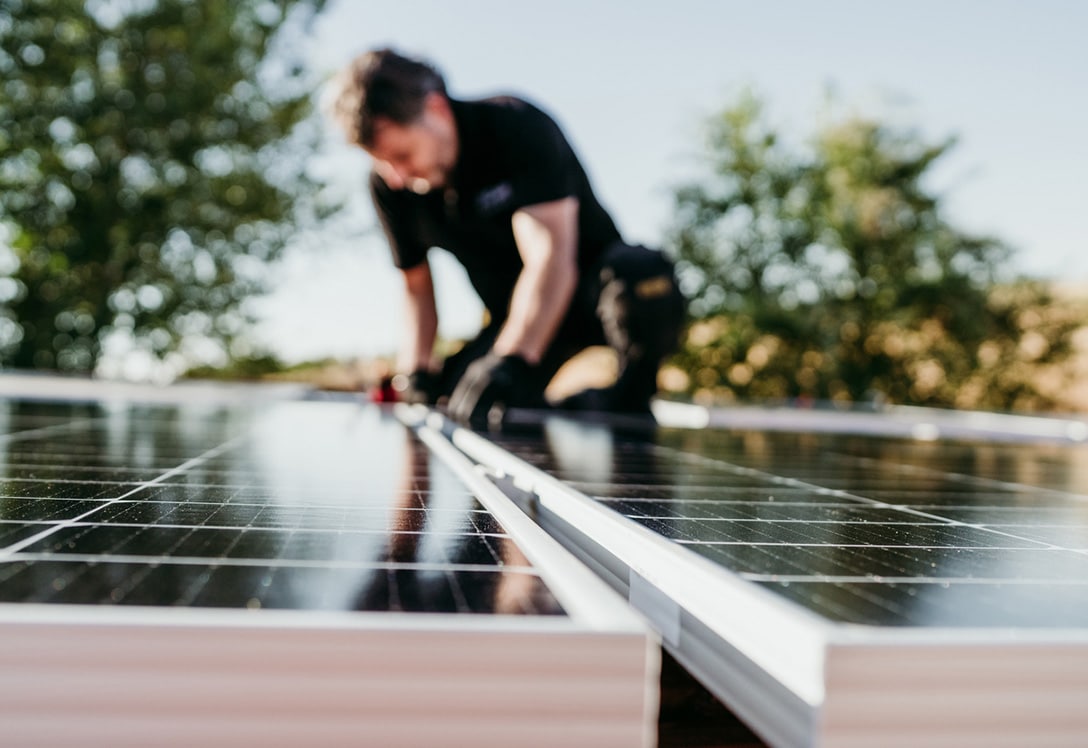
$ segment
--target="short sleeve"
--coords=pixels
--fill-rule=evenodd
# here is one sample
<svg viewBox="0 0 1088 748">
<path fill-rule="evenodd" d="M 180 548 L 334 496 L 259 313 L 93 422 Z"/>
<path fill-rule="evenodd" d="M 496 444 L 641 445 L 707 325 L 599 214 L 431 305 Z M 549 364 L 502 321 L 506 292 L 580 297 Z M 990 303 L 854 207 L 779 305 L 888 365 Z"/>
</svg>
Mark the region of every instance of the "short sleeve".
<svg viewBox="0 0 1088 748">
<path fill-rule="evenodd" d="M 515 209 L 577 195 L 582 172 L 575 153 L 559 127 L 548 115 L 527 104 L 516 112 L 514 127 L 505 129 L 504 133 L 510 140 L 505 144 L 510 162 L 511 185 L 513 194 L 509 206 Z"/>
</svg>

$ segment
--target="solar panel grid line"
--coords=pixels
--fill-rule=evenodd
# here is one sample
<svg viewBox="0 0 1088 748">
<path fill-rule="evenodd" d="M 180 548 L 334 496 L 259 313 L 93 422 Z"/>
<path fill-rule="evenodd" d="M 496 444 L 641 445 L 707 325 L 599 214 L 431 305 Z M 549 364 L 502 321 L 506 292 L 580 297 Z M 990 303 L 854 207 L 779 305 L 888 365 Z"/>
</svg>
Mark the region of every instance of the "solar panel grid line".
<svg viewBox="0 0 1088 748">
<path fill-rule="evenodd" d="M 148 523 L 108 521 L 104 523 L 92 523 L 84 520 L 66 520 L 67 524 L 63 529 L 129 528 L 142 531 L 157 530 L 194 530 L 227 531 L 237 534 L 243 531 L 281 535 L 291 532 L 299 533 L 303 532 L 321 535 L 354 535 L 368 536 L 375 535 L 384 537 L 390 534 L 388 531 L 321 527 L 304 528 L 287 526 L 260 526 L 252 524 L 239 525 L 229 524 L 220 525 L 160 522 Z M 442 537 L 459 536 L 465 534 L 451 531 L 407 530 L 401 529 L 392 531 L 396 535 Z M 507 537 L 506 533 L 481 531 L 473 533 L 481 537 Z M 42 521 L 37 524 L 57 525 L 59 523 Z"/>
<path fill-rule="evenodd" d="M 90 479 L 105 480 L 110 483 L 144 483 L 160 475 L 164 468 L 121 468 L 115 467 L 103 468 L 95 466 L 72 466 L 50 465 L 46 466 L 34 465 L 11 464 L 7 466 L 10 479 L 17 479 L 24 476 L 11 473 L 24 473 L 26 479 L 43 481 L 62 477 L 71 480 L 78 480 L 80 476 L 86 476 Z"/>
<path fill-rule="evenodd" d="M 979 485 L 1004 491 L 1016 492 L 1026 490 L 1030 490 L 1034 493 L 1050 495 L 1061 498 L 1070 498 L 1083 499 L 1088 498 L 1081 494 L 1044 487 L 1032 486 L 1016 482 L 999 480 L 983 476 L 976 476 L 944 471 L 937 471 L 931 468 L 901 463 L 894 463 L 894 468 L 904 473 L 932 477 L 938 476 L 944 479 L 950 479 L 974 486 Z M 889 461 L 877 461 L 872 458 L 857 456 L 836 455 L 832 452 L 829 456 L 874 466 L 889 467 Z"/>
<path fill-rule="evenodd" d="M 400 569 L 416 571 L 440 571 L 446 569 L 453 571 L 474 571 L 493 570 L 500 565 L 504 571 L 518 573 L 535 574 L 534 566 L 503 563 L 489 564 L 422 562 L 376 562 L 341 560 L 283 559 L 243 558 L 215 558 L 215 566 L 224 566 L 272 568 L 297 567 L 303 568 L 356 570 L 363 569 Z M 209 561 L 208 557 L 192 556 L 127 555 L 122 557 L 125 564 L 207 566 Z M 104 563 L 100 554 L 87 554 L 74 553 L 65 555 L 65 561 L 84 563 Z M 21 553 L 18 560 L 30 562 L 58 561 L 57 556 L 53 554 L 31 553 Z"/>
<path fill-rule="evenodd" d="M 1088 548 L 1088 526 L 1046 525 L 1042 524 L 1028 525 L 994 525 L 988 524 L 983 526 L 995 531 L 1004 532 L 1020 537 L 1030 538 L 1038 542 L 1047 544 L 1055 549 L 1064 549 L 1078 553 L 1084 553 Z"/>
<path fill-rule="evenodd" d="M 915 514 L 923 521 L 909 521 L 902 507 L 869 506 L 875 513 L 879 512 L 883 515 L 871 518 L 851 519 L 840 517 L 830 519 L 770 517 L 738 517 L 674 515 L 662 514 L 653 515 L 621 513 L 664 528 L 669 527 L 681 532 L 684 525 L 702 531 L 718 531 L 724 535 L 725 531 L 735 528 L 745 528 L 757 531 L 762 527 L 801 532 L 806 528 L 821 532 L 837 529 L 863 535 L 866 528 L 924 528 L 927 532 L 935 534 L 970 536 L 978 535 L 983 528 L 994 527 L 989 523 L 977 523 L 924 513 Z M 1021 545 L 1034 544 L 1024 540 Z"/>
<path fill-rule="evenodd" d="M 68 442 L 62 452 L 50 450 L 43 444 L 35 445 L 37 449 L 31 454 L 18 452 L 8 447 L 5 454 L 5 461 L 8 466 L 27 467 L 51 467 L 59 464 L 64 465 L 72 464 L 74 458 L 78 458 L 80 462 L 92 464 L 99 463 L 109 464 L 110 458 L 102 455 L 92 448 L 80 449 L 79 445 Z M 173 465 L 177 461 L 171 461 L 168 465 L 159 466 L 164 468 Z"/>
<path fill-rule="evenodd" d="M 95 506 L 100 502 L 64 499 L 51 499 L 16 497 L 5 496 L 5 510 L 4 519 L 0 521 L 5 523 L 16 522 L 25 522 L 48 521 L 67 518 L 82 513 Z"/>
<path fill-rule="evenodd" d="M 125 482 L 98 480 L 94 481 L 53 477 L 48 479 L 6 476 L 3 480 L 7 484 L 23 485 L 28 489 L 39 487 L 43 484 L 69 486 L 73 488 L 81 486 L 90 486 L 98 489 L 99 495 L 110 487 L 122 485 L 122 486 L 145 485 L 141 482 Z M 61 497 L 54 495 L 35 497 L 45 499 Z"/>
<path fill-rule="evenodd" d="M 337 537 L 345 539 L 394 536 L 400 538 L 415 536 L 445 539 L 462 538 L 466 533 L 395 530 L 391 532 L 383 532 L 375 530 L 342 530 L 323 528 L 294 529 L 282 526 L 264 527 L 249 525 L 197 525 L 158 523 L 147 525 L 119 522 L 104 524 L 72 523 L 56 531 L 69 530 L 98 531 L 106 529 L 135 530 L 139 532 L 126 535 L 126 541 L 139 540 L 138 534 L 152 530 L 161 531 L 160 537 L 165 537 L 169 531 L 187 531 L 186 536 L 176 539 L 176 543 L 186 542 L 193 533 L 199 531 L 222 532 L 232 538 L 241 538 L 243 533 L 264 534 L 272 538 L 288 538 L 305 533 L 317 539 L 324 537 Z M 505 533 L 485 532 L 473 532 L 472 536 L 483 538 L 506 538 Z M 24 524 L 47 525 L 56 528 L 57 522 L 41 522 Z M 107 552 L 120 552 L 120 546 L 116 546 Z M 69 538 L 65 538 L 62 543 L 72 542 Z M 64 553 L 59 548 L 52 553 Z M 171 550 L 177 546 L 171 545 Z M 37 540 L 44 540 L 46 536 Z"/>
<path fill-rule="evenodd" d="M 10 556 L 58 531 L 82 521 L 114 503 L 121 501 L 149 487 L 161 483 L 178 474 L 198 465 L 228 449 L 235 447 L 241 440 L 240 436 L 211 448 L 202 454 L 189 459 L 155 478 L 139 484 L 128 491 L 98 507 L 94 508 L 83 514 L 57 524 L 56 526 L 37 535 L 0 549 L 0 560 Z"/>
<path fill-rule="evenodd" d="M 944 518 L 915 511 L 911 508 L 893 504 L 852 492 L 821 485 L 807 480 L 770 473 L 746 466 L 740 466 L 721 460 L 700 455 L 696 455 L 666 447 L 656 446 L 655 451 L 670 458 L 685 460 L 740 474 L 757 476 L 773 485 L 779 485 L 836 497 L 885 509 L 898 511 L 944 522 Z"/>
<path fill-rule="evenodd" d="M 836 495 L 854 501 L 866 503 L 885 509 L 896 511 L 945 524 L 975 529 L 1025 543 L 1044 545 L 1054 550 L 1081 553 L 1085 553 L 1085 549 L 1073 549 L 1027 537 L 979 523 L 971 523 L 946 517 L 909 506 L 892 504 L 862 495 L 837 490 Z M 703 464 L 716 465 L 730 471 L 735 470 L 744 474 L 758 474 L 762 472 L 751 468 L 738 466 L 703 456 L 684 453 L 671 452 L 669 448 L 657 447 L 667 454 L 693 460 Z M 770 475 L 768 476 L 781 481 L 786 485 L 809 490 L 826 490 L 826 487 L 803 480 L 789 477 Z M 1053 492 L 1063 498 L 1088 498 L 1081 495 L 1064 492 Z M 999 483 L 1002 488 L 1023 490 L 1027 486 L 1005 483 Z M 994 486 L 995 482 L 979 480 L 989 486 Z M 839 547 L 852 547 L 848 544 L 839 544 Z M 908 468 L 912 467 L 896 465 L 897 468 Z M 908 523 L 916 528 L 919 523 Z M 941 473 L 942 478 L 952 474 Z M 713 545 L 714 541 L 705 541 L 709 545 Z M 962 476 L 951 475 L 956 480 Z"/>
<path fill-rule="evenodd" d="M 286 499 L 277 493 L 274 487 L 255 489 L 252 484 L 233 484 L 192 482 L 178 483 L 164 482 L 148 487 L 159 491 L 149 493 L 148 503 L 159 503 L 172 501 L 169 499 L 155 499 L 156 496 L 168 495 L 171 491 L 189 496 L 194 492 L 207 498 L 208 494 L 230 493 L 229 500 L 218 500 L 209 502 L 224 506 L 267 506 L 272 503 L 278 507 L 289 506 Z M 345 504 L 338 497 L 325 495 L 321 500 L 301 499 L 297 496 L 291 497 L 295 506 L 314 510 L 342 508 Z M 363 500 L 370 494 L 366 486 L 351 493 L 351 498 L 359 506 L 363 506 Z M 418 498 L 427 492 L 405 489 L 404 494 L 413 494 Z M 382 492 L 373 493 L 374 498 L 384 501 L 387 497 Z M 234 500 L 235 498 L 256 490 L 255 495 L 246 496 L 247 500 Z M 185 503 L 210 503 L 207 501 L 183 499 Z M 422 509 L 421 505 L 404 509 Z M 64 483 L 64 481 L 52 480 L 49 483 Z M 107 485 L 131 485 L 129 484 L 107 483 Z M 82 484 L 87 482 L 72 482 Z"/>
<path fill-rule="evenodd" d="M 59 432 L 73 431 L 91 424 L 95 421 L 88 418 L 68 421 L 62 423 L 0 434 L 0 445 L 23 441 L 40 439 L 53 436 Z"/>
</svg>

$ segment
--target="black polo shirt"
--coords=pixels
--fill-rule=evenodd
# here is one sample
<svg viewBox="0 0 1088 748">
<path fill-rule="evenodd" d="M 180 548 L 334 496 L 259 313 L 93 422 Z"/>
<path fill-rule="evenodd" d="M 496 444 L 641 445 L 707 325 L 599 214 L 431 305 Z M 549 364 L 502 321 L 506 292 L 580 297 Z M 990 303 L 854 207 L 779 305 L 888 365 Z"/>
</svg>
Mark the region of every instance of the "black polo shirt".
<svg viewBox="0 0 1088 748">
<path fill-rule="evenodd" d="M 408 190 L 391 190 L 375 172 L 370 175 L 370 190 L 397 267 L 405 270 L 421 263 L 432 246 L 449 250 L 463 264 L 470 281 L 494 320 L 505 319 L 513 289 L 522 266 L 512 230 L 512 215 L 523 207 L 570 197 L 580 201 L 578 263 L 582 273 L 592 265 L 606 246 L 620 238 L 614 222 L 595 197 L 583 167 L 557 124 L 544 112 L 525 101 L 510 96 L 476 101 L 450 101 L 459 137 L 459 155 L 447 187 L 419 195 Z"/>
</svg>

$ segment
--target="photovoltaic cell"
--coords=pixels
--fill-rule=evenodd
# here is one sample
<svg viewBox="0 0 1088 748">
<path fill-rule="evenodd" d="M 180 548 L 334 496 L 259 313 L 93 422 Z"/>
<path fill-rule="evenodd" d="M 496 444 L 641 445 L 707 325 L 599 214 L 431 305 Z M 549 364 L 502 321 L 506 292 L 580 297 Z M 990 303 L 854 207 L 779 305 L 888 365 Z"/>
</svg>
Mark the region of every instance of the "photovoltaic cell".
<svg viewBox="0 0 1088 748">
<path fill-rule="evenodd" d="M 220 407 L 202 412 L 172 407 L 118 407 L 14 402 L 4 409 L 0 465 L 0 602 L 72 603 L 342 610 L 393 610 L 465 613 L 559 615 L 562 608 L 498 522 L 440 462 L 400 424 L 382 412 L 287 402 L 259 412 Z"/>
<path fill-rule="evenodd" d="M 1088 446 L 1035 444 L 947 444 L 836 435 L 661 429 L 646 438 L 571 427 L 541 431 L 538 437 L 510 434 L 490 436 L 497 444 L 644 527 L 748 580 L 834 621 L 888 626 L 1061 627 L 1088 625 L 1088 470 Z"/>
</svg>

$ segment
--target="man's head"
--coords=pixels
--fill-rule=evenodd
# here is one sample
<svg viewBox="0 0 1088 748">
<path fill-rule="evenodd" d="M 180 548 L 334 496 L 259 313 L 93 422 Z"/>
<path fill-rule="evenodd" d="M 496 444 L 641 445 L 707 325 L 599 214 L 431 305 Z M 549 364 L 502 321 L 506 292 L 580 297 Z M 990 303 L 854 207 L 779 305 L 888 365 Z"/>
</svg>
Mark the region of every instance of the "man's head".
<svg viewBox="0 0 1088 748">
<path fill-rule="evenodd" d="M 445 185 L 456 161 L 458 144 L 456 128 L 442 76 L 435 68 L 424 62 L 404 57 L 389 49 L 381 49 L 362 54 L 337 76 L 331 87 L 330 115 L 344 131 L 350 142 L 363 148 L 374 158 L 375 170 L 393 190 L 407 188 L 420 193 Z"/>
</svg>

